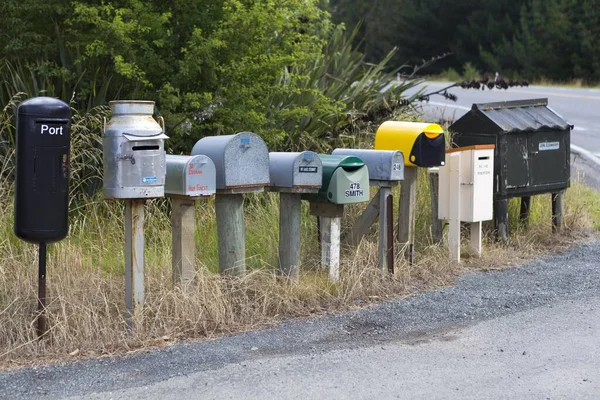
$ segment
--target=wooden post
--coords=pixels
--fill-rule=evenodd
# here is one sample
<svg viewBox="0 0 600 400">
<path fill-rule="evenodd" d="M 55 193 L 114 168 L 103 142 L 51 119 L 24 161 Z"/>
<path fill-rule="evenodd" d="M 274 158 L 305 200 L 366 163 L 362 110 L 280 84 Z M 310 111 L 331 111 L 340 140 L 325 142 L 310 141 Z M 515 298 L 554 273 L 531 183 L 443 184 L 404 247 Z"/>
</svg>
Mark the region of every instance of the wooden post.
<svg viewBox="0 0 600 400">
<path fill-rule="evenodd" d="M 494 200 L 494 219 L 495 227 L 497 231 L 497 241 L 507 242 L 509 234 L 508 217 L 508 199 L 503 199 L 499 200 Z"/>
<path fill-rule="evenodd" d="M 290 193 L 280 192 L 280 199 L 279 241 L 279 262 L 280 274 L 292 280 L 297 281 L 299 277 L 300 255 L 300 245 L 301 233 L 300 229 L 301 221 L 301 194 L 297 193 Z"/>
<path fill-rule="evenodd" d="M 172 226 L 172 281 L 174 286 L 178 286 L 187 290 L 195 275 L 195 200 L 173 197 L 172 202 L 171 220 Z"/>
<path fill-rule="evenodd" d="M 529 218 L 531 206 L 531 196 L 524 196 L 526 197 L 521 197 L 520 210 L 519 221 L 526 227 L 528 227 L 529 223 Z"/>
<path fill-rule="evenodd" d="M 243 205 L 243 194 L 217 194 L 215 200 L 215 208 L 217 220 L 217 228 L 219 247 L 219 273 L 237 276 L 245 274 L 246 267 L 244 214 Z"/>
<path fill-rule="evenodd" d="M 429 174 L 430 191 L 431 201 L 432 223 L 432 237 L 434 244 L 439 244 L 442 240 L 442 221 L 438 218 L 439 198 L 439 168 L 431 168 L 428 170 Z"/>
<path fill-rule="evenodd" d="M 564 228 L 564 196 L 565 190 L 559 192 L 552 195 L 552 222 L 553 232 L 557 232 Z"/>
<path fill-rule="evenodd" d="M 415 227 L 416 190 L 418 170 L 416 167 L 406 167 L 404 173 L 404 181 L 401 182 L 399 211 L 398 216 L 398 238 L 399 242 L 405 244 L 404 256 L 412 263 L 412 253 L 414 241 Z"/>
<path fill-rule="evenodd" d="M 375 222 L 380 214 L 381 200 L 382 195 L 380 189 L 369 203 L 367 207 L 360 216 L 350 232 L 346 237 L 345 235 L 343 243 L 352 246 L 358 245 L 364 236 Z M 389 187 L 387 192 L 389 195 Z"/>
<path fill-rule="evenodd" d="M 321 267 L 329 270 L 329 278 L 334 281 L 339 281 L 340 251 L 340 241 L 341 219 L 340 217 L 327 217 L 321 216 L 321 249 L 322 253 L 321 260 Z"/>
<path fill-rule="evenodd" d="M 480 257 L 482 253 L 482 222 L 481 221 L 477 222 L 470 223 L 470 248 L 471 252 L 475 254 L 478 257 Z"/>
<path fill-rule="evenodd" d="M 127 314 L 127 322 L 129 327 L 133 328 L 133 318 L 144 302 L 144 200 L 135 199 L 125 201 L 125 282 L 126 286 L 125 295 L 125 299 Z"/>
<path fill-rule="evenodd" d="M 393 237 L 388 237 L 388 225 L 389 215 L 387 203 L 391 194 L 391 188 L 387 187 L 381 187 L 378 192 L 379 204 L 379 236 L 378 259 L 378 265 L 381 270 L 384 271 L 388 268 L 388 254 L 390 243 L 391 241 L 393 244 Z"/>
<path fill-rule="evenodd" d="M 461 198 L 460 194 L 461 190 L 460 171 L 460 161 L 461 153 L 451 153 L 449 157 L 447 168 L 449 168 L 449 182 L 450 186 L 449 207 L 449 226 L 448 241 L 451 259 L 458 263 L 460 262 L 461 244 L 461 217 L 460 213 L 461 203 Z"/>
</svg>

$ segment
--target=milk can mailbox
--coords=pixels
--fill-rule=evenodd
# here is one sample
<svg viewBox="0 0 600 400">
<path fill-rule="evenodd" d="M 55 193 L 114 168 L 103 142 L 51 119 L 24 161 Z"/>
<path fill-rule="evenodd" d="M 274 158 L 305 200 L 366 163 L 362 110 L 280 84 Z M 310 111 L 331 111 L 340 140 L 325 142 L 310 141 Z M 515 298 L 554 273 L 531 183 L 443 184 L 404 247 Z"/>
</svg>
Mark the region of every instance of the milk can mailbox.
<svg viewBox="0 0 600 400">
<path fill-rule="evenodd" d="M 103 137 L 104 159 L 104 194 L 106 198 L 121 199 L 139 199 L 159 197 L 163 197 L 166 172 L 166 154 L 164 148 L 164 140 L 169 138 L 164 133 L 164 129 L 152 117 L 154 110 L 154 101 L 111 101 L 110 105 L 112 113 L 112 117 L 105 127 Z"/>
<path fill-rule="evenodd" d="M 70 127 L 71 113 L 69 105 L 59 100 L 48 97 L 36 97 L 21 103 L 17 112 L 17 157 L 14 228 L 16 235 L 23 240 L 35 243 L 49 243 L 59 241 L 68 235 L 68 207 L 70 148 Z"/>
</svg>

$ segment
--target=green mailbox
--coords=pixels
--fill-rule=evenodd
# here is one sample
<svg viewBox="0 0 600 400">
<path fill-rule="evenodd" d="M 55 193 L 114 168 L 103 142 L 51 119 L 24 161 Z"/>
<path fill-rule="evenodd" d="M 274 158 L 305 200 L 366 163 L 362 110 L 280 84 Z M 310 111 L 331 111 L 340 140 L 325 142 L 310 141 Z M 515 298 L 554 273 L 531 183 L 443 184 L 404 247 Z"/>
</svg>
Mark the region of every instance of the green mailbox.
<svg viewBox="0 0 600 400">
<path fill-rule="evenodd" d="M 307 194 L 303 196 L 303 199 L 313 202 L 328 202 L 336 204 L 349 204 L 369 201 L 369 179 L 368 168 L 360 158 L 353 156 L 331 155 L 325 155 L 319 154 L 322 164 L 322 186 L 320 190 L 317 194 Z"/>
</svg>

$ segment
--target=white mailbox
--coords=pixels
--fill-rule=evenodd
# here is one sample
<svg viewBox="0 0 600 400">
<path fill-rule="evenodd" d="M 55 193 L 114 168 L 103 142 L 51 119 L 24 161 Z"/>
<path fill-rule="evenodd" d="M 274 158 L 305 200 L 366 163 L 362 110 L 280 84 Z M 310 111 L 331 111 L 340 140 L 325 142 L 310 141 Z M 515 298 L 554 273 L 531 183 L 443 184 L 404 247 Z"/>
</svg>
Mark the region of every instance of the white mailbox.
<svg viewBox="0 0 600 400">
<path fill-rule="evenodd" d="M 451 256 L 455 261 L 460 262 L 460 228 L 461 222 L 471 223 L 471 240 L 470 247 L 477 255 L 481 255 L 481 222 L 493 219 L 494 171 L 494 145 L 477 145 L 447 150 L 446 164 L 439 168 L 438 219 L 449 220 L 448 242 Z"/>
<path fill-rule="evenodd" d="M 450 149 L 445 152 L 451 154 L 460 152 L 460 157 L 452 157 L 452 162 L 457 162 L 460 182 L 460 199 L 459 220 L 463 222 L 474 222 L 485 221 L 493 219 L 494 157 L 494 145 L 478 145 L 467 147 Z M 451 186 L 450 171 L 453 166 L 447 165 L 439 168 L 439 211 L 438 218 L 446 220 L 450 219 L 452 212 L 449 199 L 451 190 L 457 190 Z"/>
<path fill-rule="evenodd" d="M 210 196 L 216 193 L 216 174 L 215 165 L 209 157 L 202 155 L 191 156 L 175 155 L 166 155 L 166 170 L 165 195 L 172 195 L 190 197 Z"/>
</svg>

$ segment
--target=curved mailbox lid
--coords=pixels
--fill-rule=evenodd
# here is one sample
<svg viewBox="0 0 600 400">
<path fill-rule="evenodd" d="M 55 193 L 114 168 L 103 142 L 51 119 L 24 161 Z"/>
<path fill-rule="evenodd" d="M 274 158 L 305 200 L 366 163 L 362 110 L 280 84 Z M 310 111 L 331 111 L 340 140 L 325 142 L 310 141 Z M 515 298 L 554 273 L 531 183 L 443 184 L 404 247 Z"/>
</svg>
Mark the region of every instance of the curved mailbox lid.
<svg viewBox="0 0 600 400">
<path fill-rule="evenodd" d="M 302 152 L 273 152 L 269 153 L 271 187 L 276 188 L 320 189 L 322 183 L 322 164 L 318 155 L 311 151 L 306 151 Z"/>
<path fill-rule="evenodd" d="M 165 194 L 191 197 L 210 196 L 216 192 L 216 173 L 214 164 L 210 158 L 203 155 L 192 156 L 166 155 L 166 171 Z"/>
<path fill-rule="evenodd" d="M 445 159 L 445 142 L 443 129 L 439 124 L 399 121 L 386 121 L 378 129 L 376 135 L 374 148 L 377 150 L 400 150 L 404 153 L 406 166 L 417 167 L 431 167 L 444 165 Z"/>
<path fill-rule="evenodd" d="M 368 200 L 369 194 L 368 169 L 362 160 L 355 156 L 318 154 L 323 166 L 323 180 L 321 189 L 317 195 L 307 195 L 302 197 L 307 200 L 325 202 L 335 200 L 336 194 L 342 193 L 346 190 L 351 190 L 350 186 L 353 182 L 359 184 L 353 190 L 363 190 L 362 196 L 357 196 L 358 192 L 354 192 L 349 195 L 344 203 L 339 204 L 359 202 Z M 337 187 L 334 188 L 331 183 L 335 174 Z M 345 184 L 342 182 L 348 183 L 348 188 L 343 189 L 340 185 Z M 335 188 L 336 193 L 333 192 Z"/>
<path fill-rule="evenodd" d="M 234 135 L 211 136 L 200 139 L 194 146 L 191 155 L 206 155 L 214 162 L 216 169 L 216 179 L 217 189 L 232 189 L 255 188 L 269 186 L 269 155 L 265 142 L 257 135 L 250 132 L 241 132 Z"/>
<path fill-rule="evenodd" d="M 404 179 L 404 157 L 402 151 L 392 150 L 349 149 L 341 149 L 337 148 L 331 153 L 334 155 L 352 155 L 358 157 L 367 165 L 369 172 L 369 179 L 375 181 L 398 181 Z"/>
</svg>

